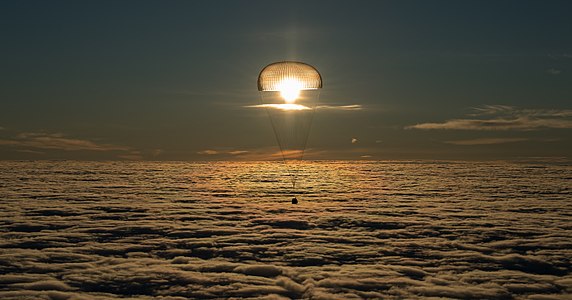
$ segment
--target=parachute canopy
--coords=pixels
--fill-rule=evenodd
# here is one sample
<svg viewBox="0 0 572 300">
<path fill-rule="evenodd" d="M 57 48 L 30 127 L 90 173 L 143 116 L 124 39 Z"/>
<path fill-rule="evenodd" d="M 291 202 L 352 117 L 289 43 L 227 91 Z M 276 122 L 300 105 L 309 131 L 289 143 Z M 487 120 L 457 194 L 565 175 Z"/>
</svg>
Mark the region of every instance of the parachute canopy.
<svg viewBox="0 0 572 300">
<path fill-rule="evenodd" d="M 282 91 L 286 89 L 309 90 L 322 88 L 322 79 L 320 73 L 312 66 L 302 62 L 286 61 L 273 63 L 263 68 L 258 77 L 258 91 Z"/>
<path fill-rule="evenodd" d="M 285 163 L 292 182 L 292 189 L 295 191 L 299 168 L 305 152 L 314 113 L 322 86 L 322 78 L 319 72 L 312 66 L 306 63 L 290 61 L 282 61 L 270 64 L 263 68 L 258 77 L 258 87 L 261 103 L 257 107 L 264 107 L 268 113 L 280 151 L 280 155 Z"/>
</svg>

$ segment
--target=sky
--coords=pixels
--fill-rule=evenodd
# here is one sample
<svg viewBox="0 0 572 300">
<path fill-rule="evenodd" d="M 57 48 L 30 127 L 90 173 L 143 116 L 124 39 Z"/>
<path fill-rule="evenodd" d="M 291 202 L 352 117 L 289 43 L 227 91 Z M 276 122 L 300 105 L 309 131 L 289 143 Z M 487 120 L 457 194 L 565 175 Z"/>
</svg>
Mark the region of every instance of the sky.
<svg viewBox="0 0 572 300">
<path fill-rule="evenodd" d="M 569 161 L 572 157 L 572 28 L 571 1 L 160 1 L 1 1 L 0 12 L 0 159 L 147 160 L 255 160 L 272 158 L 278 149 L 266 111 L 252 107 L 260 102 L 255 80 L 262 68 L 272 62 L 286 60 L 304 61 L 318 68 L 324 80 L 319 103 L 330 108 L 317 109 L 310 134 L 306 157 L 312 159 L 532 160 Z"/>
</svg>

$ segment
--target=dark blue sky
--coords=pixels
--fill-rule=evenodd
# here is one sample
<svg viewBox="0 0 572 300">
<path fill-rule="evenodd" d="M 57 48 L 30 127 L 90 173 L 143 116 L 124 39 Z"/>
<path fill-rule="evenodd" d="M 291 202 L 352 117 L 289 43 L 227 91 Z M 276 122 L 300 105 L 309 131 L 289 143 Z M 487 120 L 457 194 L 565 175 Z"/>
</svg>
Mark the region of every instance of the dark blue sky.
<svg viewBox="0 0 572 300">
<path fill-rule="evenodd" d="M 271 62 L 288 59 L 308 62 L 319 69 L 324 79 L 321 101 L 331 106 L 360 105 L 361 110 L 318 110 L 310 138 L 309 157 L 329 159 L 487 159 L 570 158 L 572 121 L 572 1 L 159 1 L 1 1 L 0 12 L 0 159 L 257 159 L 278 150 L 265 112 L 244 107 L 258 102 L 256 79 L 261 68 Z"/>
</svg>

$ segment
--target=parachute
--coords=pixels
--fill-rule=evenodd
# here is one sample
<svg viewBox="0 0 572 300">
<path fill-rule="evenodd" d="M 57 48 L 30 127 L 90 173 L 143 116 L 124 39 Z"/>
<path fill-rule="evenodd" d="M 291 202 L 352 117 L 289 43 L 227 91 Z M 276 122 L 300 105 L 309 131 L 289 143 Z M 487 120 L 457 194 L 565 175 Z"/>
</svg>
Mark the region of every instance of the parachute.
<svg viewBox="0 0 572 300">
<path fill-rule="evenodd" d="M 266 108 L 273 128 L 280 151 L 281 157 L 285 164 L 292 184 L 292 192 L 296 194 L 296 189 L 299 165 L 304 156 L 310 129 L 322 86 L 322 78 L 319 72 L 312 66 L 305 63 L 293 61 L 274 62 L 263 68 L 258 77 L 258 89 L 260 93 L 261 107 Z"/>
</svg>

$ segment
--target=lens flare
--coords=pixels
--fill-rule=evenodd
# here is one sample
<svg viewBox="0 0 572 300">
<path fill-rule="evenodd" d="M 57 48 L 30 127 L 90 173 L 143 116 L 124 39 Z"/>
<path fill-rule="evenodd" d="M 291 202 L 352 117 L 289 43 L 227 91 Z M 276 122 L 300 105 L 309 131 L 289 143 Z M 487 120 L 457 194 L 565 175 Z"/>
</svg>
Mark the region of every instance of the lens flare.
<svg viewBox="0 0 572 300">
<path fill-rule="evenodd" d="M 300 92 L 303 87 L 302 83 L 298 80 L 293 78 L 286 78 L 280 82 L 277 86 L 281 96 L 286 102 L 290 104 L 295 102 L 296 99 L 300 96 Z"/>
</svg>

